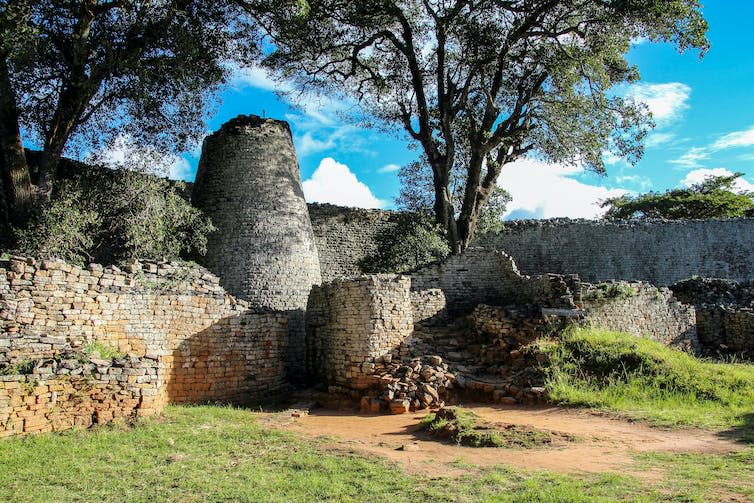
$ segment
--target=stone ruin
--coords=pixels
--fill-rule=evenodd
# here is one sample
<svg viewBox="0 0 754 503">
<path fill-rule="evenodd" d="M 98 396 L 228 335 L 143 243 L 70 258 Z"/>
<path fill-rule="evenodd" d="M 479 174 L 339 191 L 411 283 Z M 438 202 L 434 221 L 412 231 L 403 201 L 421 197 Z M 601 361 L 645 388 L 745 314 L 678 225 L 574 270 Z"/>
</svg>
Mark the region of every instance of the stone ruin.
<svg viewBox="0 0 754 503">
<path fill-rule="evenodd" d="M 315 386 L 326 391 L 334 403 L 359 404 L 364 412 L 404 412 L 466 398 L 507 404 L 536 402 L 546 398 L 537 354 L 528 346 L 554 323 L 567 319 L 644 336 L 691 350 L 727 347 L 743 352 L 753 351 L 750 283 L 690 283 L 669 289 L 638 281 L 583 282 L 575 274 L 521 273 L 511 257 L 497 247 L 477 248 L 406 275 L 360 275 L 356 264 L 374 245 L 375 230 L 391 229 L 391 213 L 305 204 L 290 131 L 286 122 L 240 115 L 205 140 L 192 200 L 211 217 L 218 230 L 210 236 L 204 267 L 174 263 L 132 262 L 122 269 L 91 264 L 85 268 L 19 256 L 0 261 L 0 436 L 64 429 L 159 413 L 167 403 L 218 401 L 244 403 L 284 396 L 293 386 Z"/>
</svg>

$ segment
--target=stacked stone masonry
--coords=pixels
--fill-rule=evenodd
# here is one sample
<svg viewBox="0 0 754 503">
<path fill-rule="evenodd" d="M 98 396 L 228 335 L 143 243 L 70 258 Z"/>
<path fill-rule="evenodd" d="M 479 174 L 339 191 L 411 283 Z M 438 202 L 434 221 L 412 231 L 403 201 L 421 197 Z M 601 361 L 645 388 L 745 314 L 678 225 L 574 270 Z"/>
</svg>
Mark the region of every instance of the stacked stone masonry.
<svg viewBox="0 0 754 503">
<path fill-rule="evenodd" d="M 408 411 L 465 394 L 477 399 L 533 403 L 543 398 L 542 375 L 532 370 L 537 364 L 522 348 L 540 335 L 551 317 L 584 320 L 593 327 L 620 331 L 653 338 L 664 343 L 691 349 L 697 349 L 694 309 L 679 302 L 667 288 L 656 288 L 644 283 L 617 282 L 594 285 L 582 283 L 574 276 L 547 275 L 532 277 L 520 275 L 509 257 L 498 251 L 476 249 L 415 272 L 410 277 L 385 275 L 367 276 L 336 280 L 312 289 L 307 310 L 307 341 L 308 367 L 315 382 L 326 384 L 331 391 L 361 399 L 364 411 Z M 470 314 L 467 320 L 473 329 L 446 333 L 460 319 Z M 481 379 L 474 377 L 479 371 L 488 377 Z"/>
<path fill-rule="evenodd" d="M 696 313 L 693 306 L 682 304 L 669 288 L 658 288 L 650 284 L 639 282 L 607 282 L 598 284 L 582 284 L 581 301 L 579 306 L 586 311 L 586 322 L 593 327 L 632 334 L 639 337 L 646 336 L 664 344 L 692 351 L 699 351 L 700 347 L 697 335 L 697 327 Z"/>
<path fill-rule="evenodd" d="M 311 293 L 307 313 L 307 344 L 308 366 L 314 379 L 332 386 L 353 389 L 365 389 L 375 384 L 372 377 L 375 365 L 390 355 L 413 331 L 413 320 L 410 296 L 410 279 L 404 276 L 388 275 L 371 275 L 356 278 L 336 280 L 314 288 Z"/>
<path fill-rule="evenodd" d="M 89 382 L 109 392 L 92 390 L 77 425 L 86 420 L 88 407 L 95 407 L 97 411 L 113 410 L 113 417 L 160 411 L 166 403 L 214 401 L 249 402 L 275 393 L 286 387 L 284 356 L 287 344 L 287 317 L 283 314 L 251 311 L 247 303 L 229 296 L 219 284 L 218 278 L 202 268 L 172 263 L 132 263 L 123 270 L 92 264 L 85 269 L 54 261 L 39 261 L 18 257 L 0 262 L 0 374 L 16 374 L 0 378 L 0 426 L 22 413 L 29 421 L 29 428 L 11 420 L 14 431 L 37 431 L 43 415 L 50 424 L 56 421 L 45 412 L 45 400 L 55 402 L 57 411 L 65 409 L 65 396 L 74 396 L 70 390 L 90 389 Z M 123 362 L 96 362 L 86 353 L 93 348 L 103 348 L 123 354 Z M 60 366 L 62 360 L 98 363 L 93 367 Z M 52 383 L 52 387 L 38 389 L 32 383 Z M 23 380 L 16 380 L 20 368 L 27 368 Z M 20 405 L 18 389 L 28 390 Z M 39 407 L 27 409 L 32 395 Z M 45 376 L 40 369 L 53 369 Z"/>
<path fill-rule="evenodd" d="M 206 256 L 201 259 L 205 266 L 220 277 L 221 283 L 231 294 L 248 301 L 251 306 L 288 314 L 291 345 L 287 357 L 291 379 L 301 374 L 304 357 L 304 312 L 311 287 L 321 282 L 320 265 L 309 215 L 301 186 L 298 164 L 288 123 L 254 116 L 240 116 L 223 125 L 220 130 L 205 139 L 193 193 L 193 203 L 210 217 L 217 229 L 209 238 Z"/>
<path fill-rule="evenodd" d="M 563 219 L 508 221 L 502 233 L 479 236 L 473 246 L 502 250 L 510 255 L 524 274 L 535 275 L 550 273 L 577 274 L 585 281 L 625 280 L 643 281 L 662 286 L 667 286 L 694 275 L 743 281 L 754 279 L 754 219 L 734 219 L 683 221 L 645 221 L 619 222 Z M 327 205 L 309 205 L 315 236 L 320 252 L 323 275 L 327 280 L 359 274 L 358 262 L 376 248 L 374 237 L 389 225 L 394 213 L 377 210 L 365 210 Z"/>
<path fill-rule="evenodd" d="M 754 219 L 736 219 L 677 221 L 640 221 L 620 222 L 557 219 L 507 222 L 501 234 L 482 236 L 475 245 L 506 251 L 514 260 L 524 274 L 542 274 L 546 273 L 577 274 L 585 281 L 596 282 L 613 279 L 620 280 L 645 281 L 655 285 L 666 286 L 694 275 L 743 281 L 754 279 Z"/>
<path fill-rule="evenodd" d="M 345 277 L 358 276 L 363 273 L 359 265 L 363 260 L 377 251 L 377 237 L 380 233 L 388 231 L 395 226 L 394 220 L 397 213 L 389 211 L 341 207 L 328 204 L 309 204 L 309 212 L 319 256 L 322 280 L 327 281 Z"/>
<path fill-rule="evenodd" d="M 712 354 L 734 354 L 750 359 L 754 358 L 754 281 L 737 282 L 729 280 L 713 279 L 705 279 L 696 277 L 676 283 L 671 288 L 676 296 L 683 302 L 695 306 L 696 314 L 698 338 L 705 352 Z"/>
</svg>

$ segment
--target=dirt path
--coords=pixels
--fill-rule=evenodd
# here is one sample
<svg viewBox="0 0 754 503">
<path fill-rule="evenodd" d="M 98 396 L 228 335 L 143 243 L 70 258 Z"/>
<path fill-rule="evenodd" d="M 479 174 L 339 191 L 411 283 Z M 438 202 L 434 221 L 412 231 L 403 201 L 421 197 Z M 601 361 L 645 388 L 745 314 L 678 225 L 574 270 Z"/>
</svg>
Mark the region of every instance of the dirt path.
<svg viewBox="0 0 754 503">
<path fill-rule="evenodd" d="M 576 435 L 576 441 L 538 449 L 473 448 L 441 443 L 417 430 L 417 425 L 427 412 L 420 412 L 396 416 L 384 415 L 359 415 L 354 413 L 319 409 L 290 422 L 282 427 L 313 438 L 323 437 L 332 438 L 333 447 L 382 456 L 402 464 L 408 472 L 436 476 L 458 475 L 467 472 L 464 465 L 488 466 L 502 464 L 534 470 L 544 469 L 564 473 L 619 471 L 649 479 L 660 478 L 662 473 L 635 472 L 632 455 L 638 452 L 654 451 L 661 452 L 727 453 L 741 450 L 742 446 L 702 430 L 672 430 L 653 428 L 643 424 L 599 416 L 585 412 L 548 407 L 527 408 L 519 407 L 511 408 L 483 406 L 466 406 L 487 421 L 531 426 L 535 428 Z"/>
</svg>

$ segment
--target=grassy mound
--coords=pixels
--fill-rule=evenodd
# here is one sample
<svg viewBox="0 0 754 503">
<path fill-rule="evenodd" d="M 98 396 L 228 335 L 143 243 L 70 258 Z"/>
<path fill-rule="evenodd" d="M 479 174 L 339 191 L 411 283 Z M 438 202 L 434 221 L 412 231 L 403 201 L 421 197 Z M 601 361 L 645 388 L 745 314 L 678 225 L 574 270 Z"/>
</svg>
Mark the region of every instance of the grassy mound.
<svg viewBox="0 0 754 503">
<path fill-rule="evenodd" d="M 722 429 L 738 429 L 750 440 L 754 440 L 754 365 L 713 363 L 696 358 L 682 351 L 670 348 L 651 340 L 605 331 L 585 329 L 568 330 L 560 339 L 539 343 L 540 349 L 548 356 L 547 385 L 551 400 L 562 404 L 594 407 L 613 411 L 639 419 L 646 419 L 661 425 L 689 425 Z"/>
<path fill-rule="evenodd" d="M 430 413 L 421 421 L 420 426 L 434 436 L 466 446 L 477 447 L 511 447 L 530 448 L 552 444 L 557 438 L 566 436 L 547 431 L 519 425 L 486 422 L 473 412 L 457 407 L 445 407 L 434 413 Z"/>
</svg>

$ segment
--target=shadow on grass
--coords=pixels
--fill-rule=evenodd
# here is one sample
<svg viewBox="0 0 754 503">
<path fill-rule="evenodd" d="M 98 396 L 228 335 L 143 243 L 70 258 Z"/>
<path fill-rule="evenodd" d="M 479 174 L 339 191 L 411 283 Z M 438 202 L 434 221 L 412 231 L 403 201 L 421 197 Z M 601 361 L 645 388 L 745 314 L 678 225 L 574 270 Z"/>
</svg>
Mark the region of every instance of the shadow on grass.
<svg viewBox="0 0 754 503">
<path fill-rule="evenodd" d="M 754 446 L 754 412 L 743 414 L 743 424 L 720 433 L 721 437 L 735 441 L 744 444 Z"/>
</svg>

